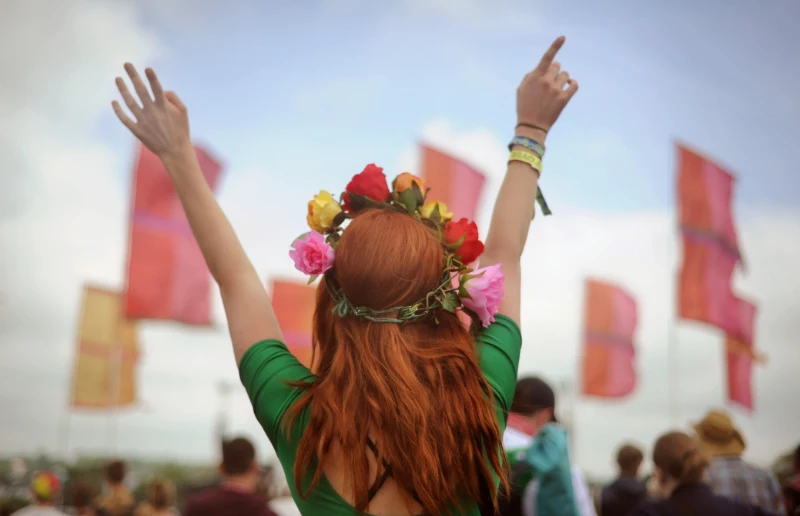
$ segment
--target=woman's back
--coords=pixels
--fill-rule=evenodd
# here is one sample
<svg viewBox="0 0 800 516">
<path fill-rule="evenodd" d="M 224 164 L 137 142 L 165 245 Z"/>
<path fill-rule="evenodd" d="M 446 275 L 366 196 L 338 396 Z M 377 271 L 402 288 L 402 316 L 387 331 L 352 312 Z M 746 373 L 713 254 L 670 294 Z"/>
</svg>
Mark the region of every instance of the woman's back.
<svg viewBox="0 0 800 516">
<path fill-rule="evenodd" d="M 387 187 L 382 170 L 372 164 L 350 182 L 338 201 L 322 190 L 308 205 L 307 221 L 312 230 L 294 242 L 290 255 L 298 269 L 314 278 L 323 275 L 317 290 L 313 336 L 313 371 L 298 362 L 282 342 L 283 335 L 263 284 L 205 180 L 189 135 L 188 111 L 175 93 L 164 90 L 152 70 L 146 70 L 150 91 L 132 64 L 125 64 L 139 103 L 119 77 L 116 84 L 135 121 L 114 101 L 116 116 L 161 160 L 176 189 L 194 235 L 220 291 L 240 372 L 257 416 L 277 451 L 294 497 L 304 514 L 353 514 L 374 510 L 381 515 L 414 513 L 421 508 L 425 514 L 478 514 L 477 503 L 487 491 L 496 503 L 499 483 L 508 487 L 501 437 L 515 383 L 520 347 L 521 258 L 537 201 L 549 213 L 538 186 L 546 134 L 579 87 L 554 59 L 565 38 L 558 38 L 517 89 L 517 118 L 506 175 L 495 205 L 480 269 L 471 268 L 484 250 L 474 221 L 456 220 L 441 201 L 428 200 L 424 181 L 405 172 Z M 470 318 L 475 331 L 466 327 L 459 316 Z"/>
<path fill-rule="evenodd" d="M 298 444 L 306 430 L 314 405 L 307 406 L 298 415 L 287 437 L 282 430 L 286 411 L 302 396 L 303 390 L 286 382 L 309 381 L 315 376 L 304 366 L 278 341 L 264 341 L 252 347 L 243 358 L 240 365 L 241 377 L 255 409 L 256 415 L 274 446 L 287 477 L 291 479 L 295 469 Z M 487 328 L 477 342 L 480 368 L 492 389 L 494 401 L 494 416 L 500 429 L 505 429 L 505 416 L 513 396 L 521 339 L 518 326 L 506 317 L 498 316 L 496 322 Z M 354 509 L 354 498 L 348 495 L 348 463 L 340 446 L 332 445 L 328 455 L 328 461 L 319 479 L 319 484 L 305 499 L 300 496 L 296 484 L 290 480 L 289 487 L 302 514 L 352 515 L 357 513 Z M 392 477 L 379 489 L 369 505 L 371 512 L 382 516 L 420 514 L 423 507 Z M 374 455 L 365 444 L 360 456 L 369 463 L 370 485 L 380 478 L 381 470 Z M 477 506 L 472 504 L 463 514 L 479 514 Z M 452 446 L 454 453 L 457 447 L 453 442 Z"/>
</svg>

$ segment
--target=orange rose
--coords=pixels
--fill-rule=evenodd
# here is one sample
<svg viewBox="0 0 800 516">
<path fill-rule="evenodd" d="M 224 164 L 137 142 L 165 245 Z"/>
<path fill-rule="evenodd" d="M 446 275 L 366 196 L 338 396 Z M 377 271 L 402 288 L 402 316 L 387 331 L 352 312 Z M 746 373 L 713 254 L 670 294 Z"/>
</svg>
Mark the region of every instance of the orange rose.
<svg viewBox="0 0 800 516">
<path fill-rule="evenodd" d="M 408 172 L 405 172 L 397 176 L 394 187 L 395 191 L 399 193 L 411 188 L 413 183 L 416 183 L 420 190 L 423 194 L 425 190 L 425 185 L 424 180 Z"/>
</svg>

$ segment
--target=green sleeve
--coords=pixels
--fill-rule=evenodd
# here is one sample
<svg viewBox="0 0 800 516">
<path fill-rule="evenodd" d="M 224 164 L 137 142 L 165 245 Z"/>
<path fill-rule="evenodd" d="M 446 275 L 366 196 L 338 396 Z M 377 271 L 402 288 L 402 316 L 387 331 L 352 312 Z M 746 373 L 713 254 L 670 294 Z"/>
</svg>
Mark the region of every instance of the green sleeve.
<svg viewBox="0 0 800 516">
<path fill-rule="evenodd" d="M 479 365 L 493 392 L 498 411 L 504 414 L 501 423 L 505 422 L 515 391 L 521 346 L 521 333 L 518 325 L 512 319 L 499 314 L 494 322 L 477 338 L 477 348 L 479 356 Z"/>
<path fill-rule="evenodd" d="M 252 404 L 257 419 L 265 431 L 273 446 L 278 450 L 278 440 L 281 434 L 280 429 L 281 420 L 287 409 L 299 398 L 303 391 L 300 387 L 288 386 L 286 382 L 311 381 L 314 377 L 308 368 L 301 364 L 282 342 L 272 339 L 259 342 L 250 347 L 242 357 L 239 367 L 240 377 Z"/>
</svg>

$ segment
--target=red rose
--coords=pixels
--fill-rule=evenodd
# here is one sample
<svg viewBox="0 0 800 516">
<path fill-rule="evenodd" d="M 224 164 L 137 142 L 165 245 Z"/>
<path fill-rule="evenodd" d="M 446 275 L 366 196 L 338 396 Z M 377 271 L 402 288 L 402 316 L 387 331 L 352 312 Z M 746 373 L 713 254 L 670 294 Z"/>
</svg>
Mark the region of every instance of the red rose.
<svg viewBox="0 0 800 516">
<path fill-rule="evenodd" d="M 447 222 L 444 232 L 444 238 L 446 243 L 451 244 L 457 244 L 461 241 L 460 245 L 457 249 L 456 254 L 464 264 L 469 264 L 474 262 L 484 251 L 484 245 L 479 239 L 478 229 L 474 221 L 469 221 L 465 218 L 461 218 L 460 220 Z"/>
<path fill-rule="evenodd" d="M 386 202 L 392 197 L 382 168 L 372 164 L 368 164 L 362 172 L 354 176 L 347 186 L 346 186 L 342 204 L 344 211 L 352 213 L 349 197 L 347 193 L 357 194 L 378 202 Z"/>
</svg>

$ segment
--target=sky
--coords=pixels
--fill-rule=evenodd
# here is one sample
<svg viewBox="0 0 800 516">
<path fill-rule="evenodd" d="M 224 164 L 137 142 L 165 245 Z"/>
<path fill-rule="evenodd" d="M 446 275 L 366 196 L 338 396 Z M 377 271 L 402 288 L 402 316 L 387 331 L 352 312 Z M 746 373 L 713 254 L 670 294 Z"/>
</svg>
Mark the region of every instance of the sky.
<svg viewBox="0 0 800 516">
<path fill-rule="evenodd" d="M 63 0 L 10 0 L 0 19 L 0 346 L 0 456 L 42 452 L 70 457 L 87 453 L 215 461 L 214 426 L 221 410 L 228 415 L 229 431 L 254 438 L 265 461 L 273 455 L 238 380 L 218 292 L 213 288 L 216 328 L 202 330 L 166 323 L 143 323 L 139 406 L 112 414 L 67 411 L 81 289 L 84 282 L 122 288 L 134 141 L 109 108 L 124 61 L 156 68 L 165 87 L 176 91 L 188 106 L 194 139 L 210 146 L 226 164 L 219 199 L 262 277 L 299 277 L 287 255 L 290 241 L 304 230 L 305 204 L 320 188 L 338 192 L 366 163 L 379 163 L 390 175 L 417 168 L 416 142 L 425 141 L 473 163 L 488 175 L 478 220 L 483 236 L 504 169 L 505 145 L 513 132 L 515 88 L 556 35 L 568 36 L 558 60 L 581 87 L 549 136 L 542 185 L 555 215 L 534 220 L 524 257 L 523 344 L 520 373 L 543 375 L 559 387 L 560 411 L 573 425 L 573 458 L 594 477 L 613 475 L 612 454 L 621 441 L 633 440 L 648 449 L 659 434 L 673 427 L 686 429 L 709 408 L 725 406 L 723 335 L 699 325 L 674 321 L 674 281 L 680 250 L 675 229 L 675 141 L 689 142 L 737 175 L 734 209 L 748 270 L 736 272 L 735 289 L 759 304 L 755 343 L 770 359 L 754 372 L 755 412 L 728 407 L 748 442 L 745 458 L 764 465 L 800 442 L 800 414 L 797 410 L 800 294 L 795 269 L 800 260 L 800 180 L 793 167 L 800 109 L 794 86 L 800 82 L 800 34 L 795 30 L 800 4 L 786 0 L 758 4 L 738 0 L 719 5 L 684 0 L 643 2 L 433 0 L 268 2 Z M 625 400 L 601 401 L 576 396 L 584 279 L 589 276 L 620 283 L 638 299 L 640 324 L 636 336 L 639 387 Z M 676 412 L 669 417 L 667 349 L 676 351 Z M 217 392 L 221 382 L 235 386 L 225 401 Z"/>
</svg>

